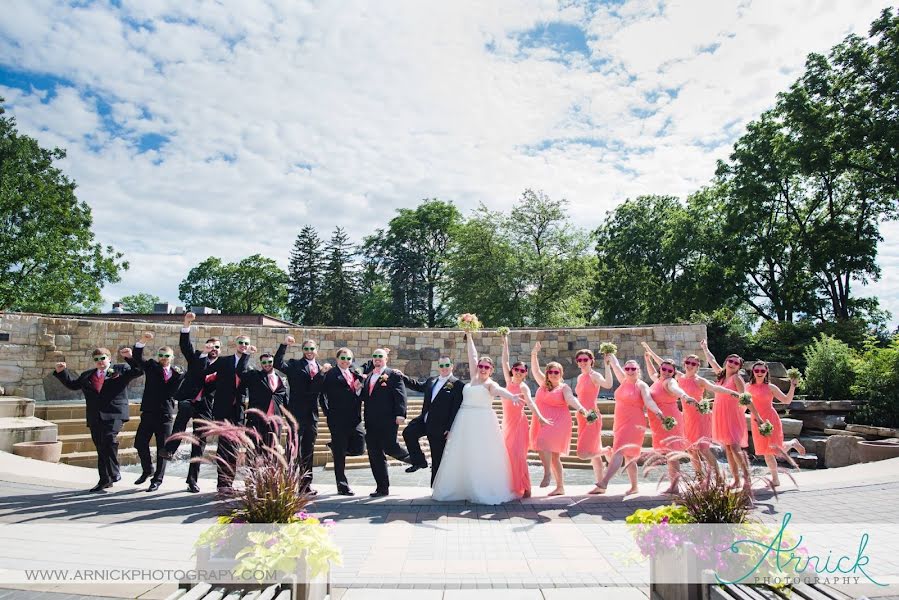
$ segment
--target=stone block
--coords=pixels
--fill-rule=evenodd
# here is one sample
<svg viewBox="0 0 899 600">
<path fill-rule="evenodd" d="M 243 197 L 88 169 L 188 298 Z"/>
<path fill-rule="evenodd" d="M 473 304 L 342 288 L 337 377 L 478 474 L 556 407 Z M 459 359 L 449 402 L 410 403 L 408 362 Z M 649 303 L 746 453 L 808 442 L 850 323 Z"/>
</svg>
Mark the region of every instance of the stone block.
<svg viewBox="0 0 899 600">
<path fill-rule="evenodd" d="M 830 468 L 841 467 L 859 463 L 860 459 L 857 446 L 859 441 L 863 440 L 861 436 L 845 435 L 833 435 L 828 438 L 825 445 L 825 467 Z"/>
<path fill-rule="evenodd" d="M 422 360 L 433 361 L 437 360 L 439 358 L 440 352 L 437 348 L 431 347 L 422 348 L 419 352 L 419 355 Z"/>
<path fill-rule="evenodd" d="M 0 382 L 8 384 L 20 382 L 22 379 L 24 374 L 24 370 L 22 367 L 14 365 L 0 365 Z"/>
<path fill-rule="evenodd" d="M 798 419 L 786 418 L 781 418 L 782 427 L 785 440 L 789 441 L 789 439 L 796 438 L 800 436 L 803 426 L 803 421 Z"/>
</svg>

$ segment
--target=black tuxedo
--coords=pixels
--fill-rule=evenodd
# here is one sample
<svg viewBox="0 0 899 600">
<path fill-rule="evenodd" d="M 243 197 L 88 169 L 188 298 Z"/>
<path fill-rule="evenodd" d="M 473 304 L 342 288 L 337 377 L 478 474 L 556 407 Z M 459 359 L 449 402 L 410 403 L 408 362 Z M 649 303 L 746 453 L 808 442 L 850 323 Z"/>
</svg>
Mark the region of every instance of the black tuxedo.
<svg viewBox="0 0 899 600">
<path fill-rule="evenodd" d="M 247 391 L 249 400 L 247 409 L 256 409 L 269 416 L 282 416 L 281 408 L 287 404 L 287 388 L 281 376 L 276 373 L 271 373 L 275 378 L 275 385 L 271 385 L 269 374 L 262 370 L 251 369 L 244 372 L 241 378 L 242 385 Z M 262 438 L 264 444 L 273 445 L 277 442 L 280 431 L 279 423 L 274 421 L 267 421 L 256 414 L 248 413 L 246 418 L 247 426 L 256 430 Z"/>
<path fill-rule="evenodd" d="M 156 469 L 150 482 L 162 483 L 166 466 L 165 453 L 165 441 L 172 434 L 175 409 L 175 397 L 184 379 L 184 373 L 177 367 L 171 366 L 168 381 L 163 368 L 155 359 L 143 360 L 144 346 L 133 348 L 133 358 L 127 361 L 133 367 L 143 369 L 145 376 L 145 383 L 141 405 L 141 418 L 135 437 L 135 447 L 139 453 L 143 474 L 150 474 L 153 468 L 149 444 L 150 438 L 155 436 L 157 451 Z"/>
<path fill-rule="evenodd" d="M 420 437 L 427 436 L 430 448 L 432 461 L 431 481 L 432 485 L 439 468 L 446 442 L 446 433 L 450 431 L 453 422 L 462 402 L 463 382 L 451 374 L 440 390 L 434 389 L 439 377 L 435 376 L 419 381 L 407 377 L 403 377 L 406 387 L 423 393 L 424 397 L 422 413 L 409 422 L 403 432 L 403 437 L 409 450 L 410 460 L 414 465 L 428 466 L 419 443 Z"/>
<path fill-rule="evenodd" d="M 188 368 L 181 386 L 175 397 L 178 402 L 178 410 L 172 431 L 173 434 L 185 432 L 189 420 L 196 419 L 212 420 L 216 386 L 212 377 L 207 378 L 207 370 L 211 364 L 207 356 L 193 347 L 189 332 L 181 331 L 179 347 L 187 362 Z M 194 434 L 199 443 L 191 446 L 191 458 L 195 459 L 204 456 L 206 441 L 205 435 L 195 429 Z M 198 462 L 191 462 L 188 470 L 187 483 L 197 484 L 200 465 Z M 166 443 L 166 453 L 173 455 L 177 452 L 181 440 L 173 440 Z"/>
<path fill-rule="evenodd" d="M 311 374 L 309 361 L 305 358 L 284 360 L 288 346 L 282 343 L 274 355 L 274 367 L 287 377 L 290 390 L 288 409 L 297 421 L 297 437 L 301 459 L 300 466 L 303 472 L 304 481 L 307 486 L 311 484 L 314 449 L 318 433 L 317 426 L 320 404 L 324 410 L 322 395 L 322 384 L 324 377 L 321 368 L 323 363 L 316 361 L 318 370 L 315 376 Z"/>
<path fill-rule="evenodd" d="M 86 404 L 86 419 L 98 456 L 98 469 L 100 483 L 111 483 L 120 479 L 120 474 L 117 454 L 118 448 L 117 436 L 124 423 L 129 420 L 129 406 L 125 391 L 129 382 L 143 374 L 142 369 L 119 364 L 110 367 L 113 372 L 105 377 L 99 391 L 96 388 L 95 369 L 88 370 L 75 377 L 67 370 L 53 373 L 67 388 L 84 392 Z"/>
<path fill-rule="evenodd" d="M 365 377 L 361 394 L 364 410 L 364 419 L 370 466 L 377 485 L 377 491 L 387 493 L 389 489 L 389 478 L 387 469 L 386 454 L 403 461 L 408 461 L 408 452 L 397 441 L 398 426 L 395 418 L 406 416 L 406 393 L 402 378 L 392 369 L 388 367 L 376 378 L 374 370 Z"/>
<path fill-rule="evenodd" d="M 331 437 L 330 447 L 333 458 L 334 470 L 338 491 L 350 489 L 345 474 L 346 455 L 355 456 L 362 455 L 365 451 L 365 431 L 362 425 L 362 402 L 360 397 L 349 384 L 339 368 L 334 366 L 324 377 L 322 385 L 323 397 L 323 411 L 326 417 Z M 351 369 L 350 371 L 354 380 L 362 381 L 363 377 Z"/>
<path fill-rule="evenodd" d="M 243 425 L 245 387 L 240 382 L 248 368 L 248 354 L 221 356 L 206 368 L 206 375 L 215 375 L 215 398 L 213 406 L 213 419 L 217 421 L 228 421 L 236 425 Z M 236 472 L 237 456 L 237 448 L 235 442 L 230 439 L 219 437 L 217 444 L 217 453 L 218 487 L 231 487 Z"/>
</svg>

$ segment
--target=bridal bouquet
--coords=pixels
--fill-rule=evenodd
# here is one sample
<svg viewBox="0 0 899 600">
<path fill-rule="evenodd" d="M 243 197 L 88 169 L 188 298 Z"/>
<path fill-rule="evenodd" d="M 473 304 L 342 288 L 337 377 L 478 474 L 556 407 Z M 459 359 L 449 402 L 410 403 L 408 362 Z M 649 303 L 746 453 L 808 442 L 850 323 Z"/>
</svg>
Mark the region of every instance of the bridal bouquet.
<svg viewBox="0 0 899 600">
<path fill-rule="evenodd" d="M 751 394 L 747 392 L 739 393 L 738 400 L 740 406 L 747 407 L 752 404 L 752 398 Z"/>
<path fill-rule="evenodd" d="M 668 416 L 662 419 L 662 424 L 665 430 L 668 431 L 672 430 L 677 424 L 677 420 L 672 416 Z"/>
<path fill-rule="evenodd" d="M 788 379 L 795 382 L 796 386 L 799 386 L 802 382 L 802 376 L 800 370 L 797 368 L 791 368 L 786 371 Z"/>
<path fill-rule="evenodd" d="M 695 405 L 699 413 L 704 415 L 712 413 L 712 402 L 708 399 L 702 399 Z"/>
<path fill-rule="evenodd" d="M 509 327 L 502 326 L 497 328 L 497 333 L 501 336 L 505 336 L 509 335 L 510 331 Z"/>
<path fill-rule="evenodd" d="M 599 348 L 601 354 L 616 354 L 617 350 L 617 346 L 610 342 L 605 342 L 600 345 L 600 350 Z"/>
<path fill-rule="evenodd" d="M 590 424 L 594 423 L 599 420 L 600 417 L 596 410 L 590 410 L 587 414 L 585 418 L 587 423 Z"/>
<path fill-rule="evenodd" d="M 774 429 L 773 424 L 768 420 L 766 420 L 758 426 L 759 433 L 765 437 L 770 436 Z"/>
<path fill-rule="evenodd" d="M 459 316 L 457 320 L 457 323 L 460 328 L 469 333 L 476 331 L 482 328 L 482 324 L 478 319 L 476 315 L 471 313 L 466 313 Z"/>
</svg>

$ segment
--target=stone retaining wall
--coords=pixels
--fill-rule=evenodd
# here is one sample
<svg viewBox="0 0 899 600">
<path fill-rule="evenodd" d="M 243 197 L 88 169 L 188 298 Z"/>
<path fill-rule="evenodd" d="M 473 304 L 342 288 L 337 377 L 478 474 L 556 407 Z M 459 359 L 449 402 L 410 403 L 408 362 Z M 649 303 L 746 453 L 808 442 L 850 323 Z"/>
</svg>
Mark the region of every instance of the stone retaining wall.
<svg viewBox="0 0 899 600">
<path fill-rule="evenodd" d="M 121 347 L 133 345 L 146 329 L 157 334 L 152 349 L 168 344 L 176 349 L 176 364 L 184 366 L 184 361 L 177 349 L 180 325 L 142 322 L 51 317 L 35 314 L 0 313 L 0 334 L 9 334 L 9 341 L 0 341 L 0 387 L 4 387 L 7 394 L 28 397 L 39 401 L 81 398 L 81 394 L 67 390 L 51 374 L 56 362 L 65 360 L 70 368 L 79 371 L 93 367 L 89 354 L 95 346 L 106 346 L 114 352 Z M 230 353 L 234 339 L 241 334 L 249 335 L 260 351 L 274 351 L 287 334 L 293 335 L 299 344 L 305 337 L 318 340 L 321 358 L 333 358 L 336 348 L 347 345 L 356 353 L 358 363 L 367 358 L 374 348 L 387 346 L 392 349 L 390 364 L 414 376 L 424 376 L 435 371 L 439 354 L 449 353 L 458 364 L 457 375 L 468 377 L 462 332 L 450 329 L 385 329 L 285 328 L 260 326 L 201 325 L 194 327 L 193 340 L 199 348 L 208 337 L 220 337 Z M 588 328 L 543 330 L 527 329 L 513 331 L 510 335 L 512 360 L 529 360 L 531 346 L 538 340 L 542 342 L 541 361 L 557 360 L 564 366 L 566 378 L 575 376 L 574 353 L 581 348 L 591 348 L 595 353 L 602 342 L 609 341 L 617 344 L 619 358 L 642 358 L 641 341 L 648 341 L 659 354 L 680 360 L 685 354 L 700 353 L 699 341 L 707 336 L 705 326 L 700 324 L 615 328 Z M 492 330 L 477 333 L 475 340 L 480 354 L 490 355 L 498 362 L 501 355 L 501 338 Z M 139 378 L 131 385 L 131 398 L 139 398 L 143 383 Z M 289 353 L 289 357 L 301 357 L 301 349 L 295 346 Z"/>
</svg>

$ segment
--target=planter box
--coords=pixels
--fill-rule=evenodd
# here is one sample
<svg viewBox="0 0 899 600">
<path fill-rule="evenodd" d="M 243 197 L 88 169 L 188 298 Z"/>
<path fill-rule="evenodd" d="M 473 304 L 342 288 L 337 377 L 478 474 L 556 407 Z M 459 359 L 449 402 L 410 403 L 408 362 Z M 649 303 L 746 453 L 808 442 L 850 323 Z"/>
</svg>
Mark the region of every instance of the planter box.
<svg viewBox="0 0 899 600">
<path fill-rule="evenodd" d="M 677 550 L 659 552 L 650 559 L 650 597 L 662 600 L 702 600 L 704 584 L 700 583 L 672 583 L 676 581 L 689 582 L 696 582 L 701 581 L 701 574 L 696 562 L 692 543 L 686 542 Z"/>
</svg>

